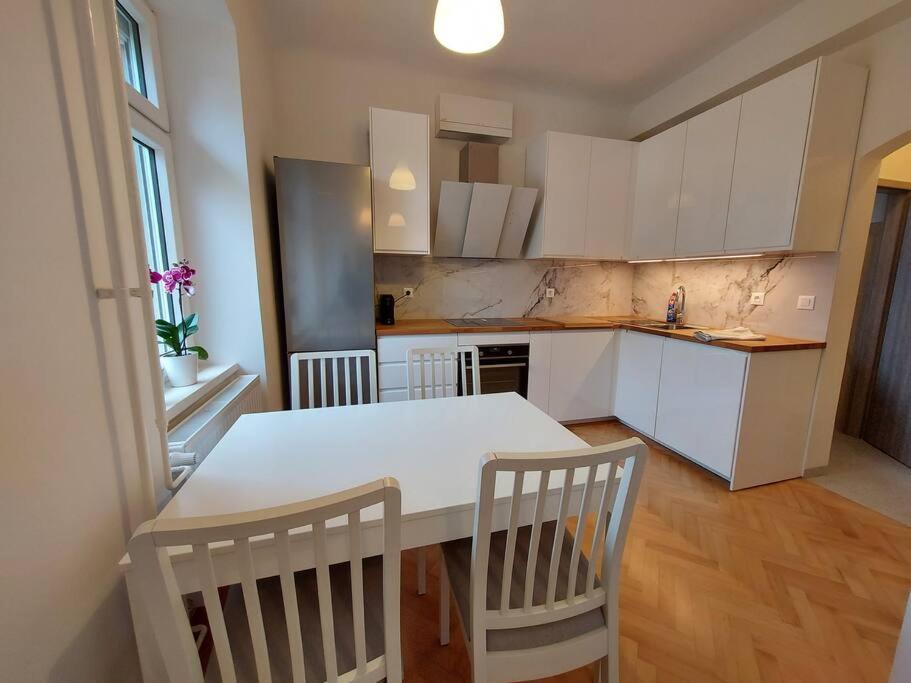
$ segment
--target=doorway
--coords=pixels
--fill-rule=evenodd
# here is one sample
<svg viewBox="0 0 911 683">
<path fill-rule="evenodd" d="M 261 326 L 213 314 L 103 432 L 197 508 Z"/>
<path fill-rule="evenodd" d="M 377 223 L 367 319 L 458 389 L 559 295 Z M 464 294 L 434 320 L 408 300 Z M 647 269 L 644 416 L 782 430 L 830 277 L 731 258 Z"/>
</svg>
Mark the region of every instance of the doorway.
<svg viewBox="0 0 911 683">
<path fill-rule="evenodd" d="M 911 190 L 881 185 L 878 190 L 873 213 L 843 382 L 836 426 L 840 432 L 863 440 L 906 466 L 911 467 L 911 356 L 908 352 L 908 343 L 911 338 L 911 238 L 909 226 Z"/>
</svg>

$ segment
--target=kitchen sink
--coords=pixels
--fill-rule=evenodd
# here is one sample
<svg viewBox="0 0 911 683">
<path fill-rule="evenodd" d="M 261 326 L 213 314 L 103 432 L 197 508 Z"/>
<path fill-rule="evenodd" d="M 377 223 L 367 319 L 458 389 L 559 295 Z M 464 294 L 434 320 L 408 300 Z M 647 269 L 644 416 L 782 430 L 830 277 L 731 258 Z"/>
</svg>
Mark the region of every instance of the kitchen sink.
<svg viewBox="0 0 911 683">
<path fill-rule="evenodd" d="M 649 321 L 643 322 L 632 323 L 635 325 L 651 329 L 664 330 L 680 330 L 701 329 L 700 327 L 683 324 L 670 323 L 652 322 Z"/>
</svg>

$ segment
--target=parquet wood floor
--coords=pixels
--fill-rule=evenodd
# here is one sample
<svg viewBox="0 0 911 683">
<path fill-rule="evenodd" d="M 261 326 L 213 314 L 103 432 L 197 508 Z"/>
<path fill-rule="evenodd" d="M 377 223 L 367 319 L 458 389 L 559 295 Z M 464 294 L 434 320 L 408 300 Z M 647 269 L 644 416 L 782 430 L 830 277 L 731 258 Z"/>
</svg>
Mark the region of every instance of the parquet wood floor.
<svg viewBox="0 0 911 683">
<path fill-rule="evenodd" d="M 626 547 L 621 582 L 621 679 L 626 683 L 688 681 L 725 682 L 878 683 L 887 681 L 911 581 L 911 529 L 802 479 L 731 493 L 724 481 L 652 443 L 651 454 Z M 452 607 L 452 643 L 441 648 L 437 637 L 438 551 L 430 550 L 427 596 L 415 595 L 415 552 L 404 553 L 402 626 L 406 682 L 411 683 L 456 683 L 470 680 L 468 659 Z M 624 439 L 633 432 L 613 421 L 572 426 L 573 431 L 593 445 Z M 591 668 L 544 680 L 556 683 L 582 683 L 594 680 Z"/>
</svg>

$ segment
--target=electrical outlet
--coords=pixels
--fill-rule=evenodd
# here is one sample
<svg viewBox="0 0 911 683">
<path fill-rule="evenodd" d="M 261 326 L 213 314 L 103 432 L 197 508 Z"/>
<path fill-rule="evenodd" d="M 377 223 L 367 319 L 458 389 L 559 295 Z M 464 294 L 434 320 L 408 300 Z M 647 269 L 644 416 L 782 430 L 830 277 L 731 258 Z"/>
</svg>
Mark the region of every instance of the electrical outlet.
<svg viewBox="0 0 911 683">
<path fill-rule="evenodd" d="M 414 288 L 412 287 L 404 287 L 403 292 L 404 299 L 405 298 L 413 298 L 414 294 Z"/>
<path fill-rule="evenodd" d="M 551 299 L 555 297 L 555 289 L 553 288 L 546 288 L 545 293 L 545 297 Z"/>
<path fill-rule="evenodd" d="M 764 305 L 765 292 L 751 292 L 750 303 L 752 305 L 760 306 Z"/>
<path fill-rule="evenodd" d="M 798 295 L 797 306 L 798 310 L 815 310 L 815 295 Z"/>
</svg>

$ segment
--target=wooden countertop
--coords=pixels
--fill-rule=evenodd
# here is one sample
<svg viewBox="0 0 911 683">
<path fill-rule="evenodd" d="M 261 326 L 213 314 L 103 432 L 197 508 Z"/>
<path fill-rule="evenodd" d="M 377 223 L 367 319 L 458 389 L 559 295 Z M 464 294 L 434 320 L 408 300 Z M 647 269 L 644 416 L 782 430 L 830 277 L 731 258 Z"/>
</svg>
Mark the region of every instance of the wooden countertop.
<svg viewBox="0 0 911 683">
<path fill-rule="evenodd" d="M 825 348 L 825 342 L 796 339 L 766 334 L 766 339 L 761 341 L 746 341 L 724 340 L 704 342 L 694 337 L 696 330 L 664 330 L 639 326 L 635 321 L 647 319 L 633 316 L 555 316 L 544 318 L 509 318 L 522 323 L 516 326 L 468 327 L 454 326 L 441 319 L 408 319 L 397 321 L 395 325 L 376 324 L 376 336 L 461 333 L 494 333 L 532 331 L 556 331 L 564 329 L 624 329 L 744 352 L 762 352 L 815 349 Z"/>
</svg>

